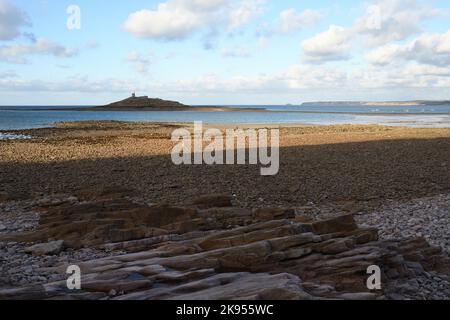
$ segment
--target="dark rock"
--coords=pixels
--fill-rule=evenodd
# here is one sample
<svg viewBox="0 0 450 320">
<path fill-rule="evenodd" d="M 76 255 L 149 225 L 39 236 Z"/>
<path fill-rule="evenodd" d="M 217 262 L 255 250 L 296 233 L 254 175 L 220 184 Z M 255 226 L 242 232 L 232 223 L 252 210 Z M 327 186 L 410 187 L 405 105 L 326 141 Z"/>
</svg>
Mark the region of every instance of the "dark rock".
<svg viewBox="0 0 450 320">
<path fill-rule="evenodd" d="M 232 205 L 232 197 L 226 194 L 216 194 L 212 195 L 208 195 L 202 196 L 197 198 L 192 201 L 193 205 L 197 206 L 201 208 L 210 208 L 217 207 L 215 208 L 224 207 L 231 207 Z"/>
</svg>

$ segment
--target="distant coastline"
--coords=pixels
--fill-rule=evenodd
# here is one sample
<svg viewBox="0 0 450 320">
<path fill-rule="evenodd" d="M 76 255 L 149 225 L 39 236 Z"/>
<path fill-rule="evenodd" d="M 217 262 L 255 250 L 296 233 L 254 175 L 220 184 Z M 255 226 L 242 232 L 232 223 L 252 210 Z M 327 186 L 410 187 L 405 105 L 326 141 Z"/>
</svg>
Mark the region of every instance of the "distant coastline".
<svg viewBox="0 0 450 320">
<path fill-rule="evenodd" d="M 159 98 L 150 98 L 147 96 L 136 96 L 134 92 L 130 97 L 106 105 L 82 107 L 51 108 L 50 110 L 81 111 L 124 111 L 128 112 L 137 111 L 153 112 L 151 111 L 196 112 L 283 112 L 287 110 L 269 110 L 268 108 L 254 107 L 250 106 L 246 107 L 221 106 L 207 105 L 188 105 L 175 101 L 164 100 Z M 411 101 L 328 101 L 306 102 L 297 105 L 291 104 L 279 105 L 287 108 L 295 106 L 300 107 L 345 107 L 354 106 L 395 107 L 439 106 L 450 105 L 450 100 L 413 100 Z M 292 112 L 301 112 L 310 113 L 310 111 L 296 110 L 292 110 Z M 321 112 L 316 110 L 314 113 Z"/>
<path fill-rule="evenodd" d="M 300 104 L 303 106 L 359 106 L 357 105 L 366 106 L 398 106 L 402 107 L 411 106 L 433 106 L 446 105 L 450 105 L 450 100 L 414 100 L 410 101 L 331 101 L 311 102 L 307 102 Z"/>
<path fill-rule="evenodd" d="M 17 108 L 24 108 L 24 110 L 33 111 L 99 111 L 173 111 L 178 112 L 182 111 L 187 112 L 286 112 L 287 110 L 269 110 L 270 106 L 284 107 L 287 109 L 291 107 L 359 107 L 357 106 L 390 107 L 450 106 L 450 100 L 422 100 L 400 101 L 318 101 L 306 102 L 299 104 L 285 104 L 261 105 L 242 105 L 238 106 L 230 105 L 187 105 L 176 101 L 172 101 L 155 98 L 150 98 L 146 96 L 140 97 L 132 96 L 123 100 L 104 105 L 88 105 L 84 106 L 80 105 L 71 106 L 67 105 L 61 106 L 28 105 L 24 106 L 20 105 L 0 105 L 0 109 L 7 110 L 17 110 Z M 321 113 L 317 110 L 311 111 L 303 110 L 289 110 L 291 112 L 316 113 Z M 329 111 L 324 111 L 324 113 L 334 113 Z M 390 112 L 389 115 L 396 114 Z M 349 114 L 354 114 L 350 111 Z"/>
</svg>

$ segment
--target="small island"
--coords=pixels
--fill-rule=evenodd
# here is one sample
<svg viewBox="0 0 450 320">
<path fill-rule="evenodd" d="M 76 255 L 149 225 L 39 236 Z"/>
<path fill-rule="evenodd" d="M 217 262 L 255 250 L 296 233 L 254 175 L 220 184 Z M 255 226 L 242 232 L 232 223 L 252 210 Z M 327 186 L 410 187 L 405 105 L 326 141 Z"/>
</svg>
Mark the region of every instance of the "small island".
<svg viewBox="0 0 450 320">
<path fill-rule="evenodd" d="M 132 95 L 125 99 L 102 106 L 98 106 L 89 108 L 75 109 L 82 111 L 180 111 L 203 112 L 260 112 L 266 110 L 253 108 L 237 108 L 213 106 L 196 106 L 186 105 L 176 101 L 165 100 L 158 98 L 151 98 L 147 96 L 137 96 L 134 92 Z"/>
<path fill-rule="evenodd" d="M 192 108 L 179 102 L 160 99 L 158 98 L 150 98 L 147 96 L 137 96 L 134 92 L 130 97 L 123 100 L 111 103 L 107 105 L 103 106 L 94 107 L 93 109 L 97 110 L 106 109 L 109 111 L 113 110 L 136 111 L 168 111 L 166 110 L 175 111 L 182 111 Z"/>
</svg>

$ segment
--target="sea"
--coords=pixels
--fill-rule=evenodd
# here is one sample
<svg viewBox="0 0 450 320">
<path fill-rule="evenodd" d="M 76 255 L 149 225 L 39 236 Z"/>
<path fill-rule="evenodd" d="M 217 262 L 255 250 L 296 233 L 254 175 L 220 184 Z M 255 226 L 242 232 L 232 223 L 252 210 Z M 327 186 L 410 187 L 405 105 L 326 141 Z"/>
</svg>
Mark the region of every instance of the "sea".
<svg viewBox="0 0 450 320">
<path fill-rule="evenodd" d="M 236 108 L 256 108 L 276 112 L 192 112 L 186 111 L 176 112 L 102 111 L 82 111 L 73 109 L 89 108 L 90 106 L 0 106 L 0 139 L 9 139 L 18 138 L 13 130 L 18 130 L 51 127 L 57 122 L 99 120 L 106 120 L 140 122 L 176 122 L 191 123 L 195 121 L 202 121 L 206 124 L 293 124 L 316 125 L 357 124 L 376 124 L 392 126 L 450 128 L 450 105 L 391 106 L 387 105 L 380 106 L 360 105 L 345 105 L 316 104 L 312 105 L 289 105 L 221 106 Z"/>
</svg>

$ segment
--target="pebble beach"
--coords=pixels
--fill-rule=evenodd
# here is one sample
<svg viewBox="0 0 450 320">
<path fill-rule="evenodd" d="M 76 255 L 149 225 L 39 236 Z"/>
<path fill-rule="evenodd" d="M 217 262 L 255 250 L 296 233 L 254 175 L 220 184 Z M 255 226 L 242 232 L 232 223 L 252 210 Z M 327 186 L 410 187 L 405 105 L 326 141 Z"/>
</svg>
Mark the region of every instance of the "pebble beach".
<svg viewBox="0 0 450 320">
<path fill-rule="evenodd" d="M 261 177 L 257 167 L 249 165 L 231 166 L 174 166 L 169 159 L 173 144 L 169 136 L 175 128 L 191 126 L 187 124 L 137 124 L 114 122 L 85 122 L 81 123 L 61 123 L 52 128 L 25 130 L 15 133 L 28 139 L 0 140 L 0 236 L 30 232 L 39 227 L 40 207 L 84 199 L 94 199 L 99 189 L 126 190 L 127 197 L 137 203 L 149 205 L 161 203 L 172 205 L 182 205 L 201 195 L 212 194 L 229 194 L 235 205 L 244 208 L 290 207 L 311 218 L 324 219 L 341 214 L 352 214 L 359 226 L 377 229 L 380 240 L 423 238 L 431 245 L 440 248 L 448 257 L 450 245 L 450 129 L 426 129 L 374 126 L 349 126 L 311 127 L 288 125 L 280 128 L 280 173 L 273 177 Z M 35 256 L 26 251 L 33 243 L 2 241 L 0 237 L 0 289 L 60 280 L 62 276 L 42 269 L 60 264 L 92 260 L 127 253 L 121 250 L 106 251 L 95 247 L 63 250 L 48 256 Z M 448 273 L 430 271 L 403 283 L 403 291 L 384 296 L 393 299 L 450 299 L 450 285 Z"/>
</svg>

